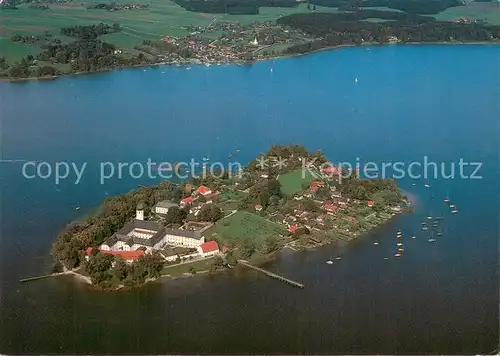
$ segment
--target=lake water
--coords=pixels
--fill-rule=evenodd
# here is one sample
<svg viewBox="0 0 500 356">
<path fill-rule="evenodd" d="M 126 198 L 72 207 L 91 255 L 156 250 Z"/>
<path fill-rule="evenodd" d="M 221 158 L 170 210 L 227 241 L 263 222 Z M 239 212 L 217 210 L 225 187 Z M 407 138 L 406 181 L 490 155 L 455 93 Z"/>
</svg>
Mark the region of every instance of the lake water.
<svg viewBox="0 0 500 356">
<path fill-rule="evenodd" d="M 56 185 L 53 179 L 23 179 L 21 162 L 1 162 L 1 302 L 1 353 L 99 353 L 321 353 L 325 354 L 378 353 L 488 353 L 498 348 L 498 313 L 498 222 L 500 46 L 465 46 L 394 46 L 344 49 L 244 66 L 194 67 L 189 71 L 181 67 L 121 70 L 103 74 L 62 78 L 52 82 L 0 83 L 0 99 L 2 160 L 65 161 L 89 164 L 78 186 L 74 175 Z M 267 268 L 306 284 L 302 291 L 250 271 L 233 271 L 214 276 L 159 281 L 136 290 L 110 293 L 96 292 L 69 276 L 19 284 L 22 277 L 44 273 L 50 266 L 50 245 L 64 224 L 89 212 L 107 196 L 124 192 L 141 184 L 153 184 L 150 179 L 113 178 L 100 185 L 100 162 L 182 161 L 209 155 L 212 160 L 228 161 L 228 153 L 241 149 L 234 159 L 244 164 L 274 143 L 300 143 L 312 150 L 320 147 L 331 161 L 422 162 L 425 156 L 436 162 L 481 161 L 480 179 L 432 179 L 427 190 L 423 180 L 400 179 L 398 184 L 417 198 L 417 212 L 398 217 L 358 241 L 297 253 L 285 252 Z M 429 214 L 445 216 L 443 235 L 432 245 L 420 227 L 421 220 Z M 402 229 L 406 239 L 404 259 L 393 258 L 396 230 Z M 460 212 L 452 216 L 442 201 L 448 193 Z M 329 266 L 324 261 L 340 255 L 342 259 Z"/>
</svg>

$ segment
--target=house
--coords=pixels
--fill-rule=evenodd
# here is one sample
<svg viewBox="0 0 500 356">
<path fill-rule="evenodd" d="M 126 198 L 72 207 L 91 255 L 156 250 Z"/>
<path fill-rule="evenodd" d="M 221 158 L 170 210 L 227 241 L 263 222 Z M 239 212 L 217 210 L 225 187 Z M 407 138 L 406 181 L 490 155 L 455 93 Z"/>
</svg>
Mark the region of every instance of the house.
<svg viewBox="0 0 500 356">
<path fill-rule="evenodd" d="M 315 220 L 320 224 L 324 224 L 324 217 L 322 215 L 318 215 L 320 216 L 317 216 Z"/>
<path fill-rule="evenodd" d="M 296 232 L 298 228 L 296 224 L 292 224 L 294 225 L 290 225 L 288 229 L 290 231 L 288 232 L 294 233 Z"/>
<path fill-rule="evenodd" d="M 199 244 L 198 251 L 202 257 L 207 257 L 213 256 L 219 253 L 219 247 L 216 241 L 210 241 Z"/>
<path fill-rule="evenodd" d="M 310 191 L 316 192 L 319 188 L 320 187 L 316 185 L 312 185 L 310 189 L 312 190 Z"/>
<path fill-rule="evenodd" d="M 332 215 L 337 213 L 339 209 L 339 207 L 335 205 L 329 204 L 328 204 L 324 206 L 324 210 L 328 213 L 326 214 Z"/>
<path fill-rule="evenodd" d="M 189 197 L 182 199 L 179 206 L 184 207 L 189 204 L 192 204 L 193 200 L 193 198 L 192 197 Z"/>
<path fill-rule="evenodd" d="M 201 185 L 196 191 L 197 193 L 202 195 L 206 197 L 208 195 L 212 194 L 212 190 L 209 188 L 203 185 Z"/>
<path fill-rule="evenodd" d="M 169 208 L 176 206 L 175 207 L 179 206 L 176 204 L 165 200 L 165 201 L 158 202 L 154 207 L 154 212 L 158 214 L 167 214 Z"/>
<path fill-rule="evenodd" d="M 166 228 L 165 230 L 164 241 L 168 244 L 175 246 L 193 248 L 198 248 L 201 244 L 205 242 L 204 237 L 197 231 L 193 231 L 178 229 Z"/>
<path fill-rule="evenodd" d="M 367 204 L 368 207 L 372 207 L 375 203 L 372 201 L 368 201 Z"/>
<path fill-rule="evenodd" d="M 312 186 L 323 187 L 325 186 L 325 182 L 318 180 L 316 180 L 311 183 Z"/>
<path fill-rule="evenodd" d="M 154 222 L 134 219 L 135 220 L 124 225 L 124 227 L 105 241 L 100 247 L 100 251 L 135 251 L 142 247 L 147 251 L 151 251 L 154 247 L 156 245 L 161 242 L 164 234 L 164 228 L 156 223 Z"/>
<path fill-rule="evenodd" d="M 262 211 L 263 209 L 262 205 L 258 204 L 257 203 L 254 207 L 256 211 Z"/>
</svg>

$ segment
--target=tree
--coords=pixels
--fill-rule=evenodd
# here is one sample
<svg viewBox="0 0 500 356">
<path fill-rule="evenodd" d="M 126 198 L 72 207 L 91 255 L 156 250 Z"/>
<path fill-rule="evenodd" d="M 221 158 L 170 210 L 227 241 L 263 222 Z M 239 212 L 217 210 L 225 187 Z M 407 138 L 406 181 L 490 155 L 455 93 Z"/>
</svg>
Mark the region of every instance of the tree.
<svg viewBox="0 0 500 356">
<path fill-rule="evenodd" d="M 167 224 L 171 224 L 172 223 L 177 224 L 181 224 L 186 217 L 187 217 L 187 212 L 183 209 L 178 208 L 180 207 L 174 206 L 169 208 L 165 217 L 165 220 Z"/>
<path fill-rule="evenodd" d="M 274 236 L 267 236 L 263 247 L 263 252 L 267 254 L 268 254 L 277 250 L 278 250 L 279 246 L 279 244 L 277 238 Z"/>
<path fill-rule="evenodd" d="M 245 240 L 244 240 L 243 244 L 240 249 L 240 254 L 242 258 L 250 258 L 255 251 L 255 246 L 252 241 L 251 241 L 247 239 Z"/>
<path fill-rule="evenodd" d="M 129 270 L 129 268 L 127 264 L 121 257 L 117 257 L 113 271 L 114 276 L 119 280 L 123 280 L 127 277 Z"/>
<path fill-rule="evenodd" d="M 206 204 L 202 206 L 198 215 L 198 220 L 203 221 L 215 222 L 221 219 L 223 215 L 222 211 L 219 207 L 214 204 Z"/>
</svg>

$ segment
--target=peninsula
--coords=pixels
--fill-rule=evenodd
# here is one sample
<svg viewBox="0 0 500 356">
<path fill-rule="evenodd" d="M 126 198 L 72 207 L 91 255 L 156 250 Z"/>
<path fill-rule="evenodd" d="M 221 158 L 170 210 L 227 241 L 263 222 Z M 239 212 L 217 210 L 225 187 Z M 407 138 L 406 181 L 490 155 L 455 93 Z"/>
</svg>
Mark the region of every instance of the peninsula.
<svg viewBox="0 0 500 356">
<path fill-rule="evenodd" d="M 303 4 L 286 16 L 277 15 L 272 21 L 264 20 L 256 14 L 256 21 L 230 21 L 214 17 L 210 24 L 200 25 L 194 19 L 192 24 L 179 26 L 174 30 L 158 35 L 153 34 L 149 28 L 140 36 L 118 17 L 112 16 L 108 13 L 136 12 L 141 13 L 150 11 L 148 3 L 118 5 L 114 3 L 90 4 L 86 11 L 94 13 L 107 13 L 107 16 L 93 15 L 104 19 L 113 19 L 113 22 L 80 22 L 76 25 L 69 23 L 57 30 L 30 32 L 12 30 L 9 44 L 0 55 L 0 79 L 8 80 L 28 78 L 53 78 L 61 75 L 89 73 L 136 66 L 151 66 L 169 64 L 188 66 L 192 64 L 217 65 L 228 63 L 243 64 L 258 60 L 309 53 L 320 49 L 369 44 L 424 43 L 500 43 L 500 27 L 479 20 L 460 18 L 453 21 L 441 21 L 430 15 L 452 5 L 448 4 L 435 8 L 438 1 L 431 1 L 428 8 L 418 10 L 402 7 L 405 12 L 352 6 L 346 3 L 339 9 L 324 7 L 317 9 L 315 4 Z M 37 11 L 41 16 L 62 6 L 72 9 L 71 1 L 61 0 L 48 3 L 39 1 L 35 4 L 18 3 L 14 0 L 0 2 L 2 19 L 14 21 L 30 5 L 29 11 Z M 181 6 L 194 11 L 219 12 L 220 1 L 210 2 L 215 8 L 206 9 L 208 2 L 178 1 Z M 298 3 L 283 0 L 272 5 L 294 8 Z M 240 13 L 256 13 L 251 8 L 239 9 Z M 395 10 L 402 5 L 394 3 Z M 37 28 L 35 23 L 29 28 Z"/>
<path fill-rule="evenodd" d="M 100 288 L 111 289 L 123 286 L 135 286 L 162 276 L 175 276 L 215 271 L 233 267 L 239 259 L 257 263 L 271 257 L 274 252 L 287 247 L 294 250 L 320 246 L 341 239 L 350 241 L 394 216 L 410 209 L 410 204 L 392 179 L 361 179 L 355 171 L 330 164 L 320 151 L 311 152 L 299 145 L 271 146 L 268 152 L 250 162 L 247 167 L 236 172 L 220 172 L 216 175 L 207 175 L 176 184 L 167 180 L 150 187 L 141 187 L 123 195 L 107 198 L 97 212 L 83 223 L 73 223 L 62 231 L 53 245 L 52 253 L 60 270 L 65 269 L 81 274 Z"/>
</svg>

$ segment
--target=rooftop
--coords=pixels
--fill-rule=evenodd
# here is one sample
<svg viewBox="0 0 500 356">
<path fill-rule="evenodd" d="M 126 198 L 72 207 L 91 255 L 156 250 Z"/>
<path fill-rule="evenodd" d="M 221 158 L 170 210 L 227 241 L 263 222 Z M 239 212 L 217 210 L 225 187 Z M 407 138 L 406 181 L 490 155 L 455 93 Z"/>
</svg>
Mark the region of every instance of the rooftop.
<svg viewBox="0 0 500 356">
<path fill-rule="evenodd" d="M 165 200 L 166 201 L 163 201 L 156 203 L 155 207 L 166 208 L 175 207 L 173 206 L 178 206 L 178 204 Z"/>
<path fill-rule="evenodd" d="M 204 243 L 203 242 L 200 246 L 200 249 L 201 247 L 203 253 L 206 253 L 215 251 L 219 251 L 219 247 L 216 241 L 209 241 Z"/>
</svg>

